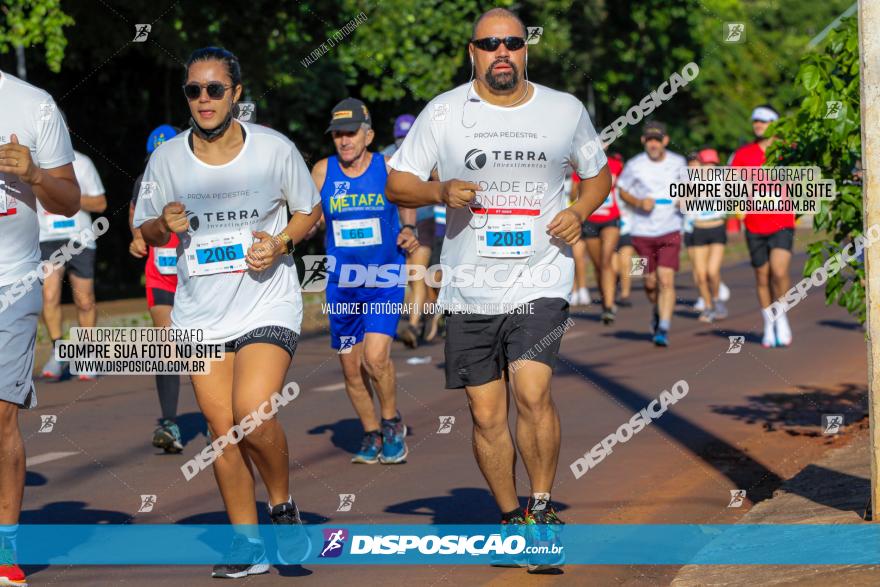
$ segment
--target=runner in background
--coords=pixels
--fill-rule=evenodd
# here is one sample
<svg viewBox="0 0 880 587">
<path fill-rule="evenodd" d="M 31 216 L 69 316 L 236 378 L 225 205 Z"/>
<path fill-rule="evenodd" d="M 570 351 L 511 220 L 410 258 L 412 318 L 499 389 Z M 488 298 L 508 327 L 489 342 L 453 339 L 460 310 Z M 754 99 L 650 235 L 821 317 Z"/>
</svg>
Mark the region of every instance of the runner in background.
<svg viewBox="0 0 880 587">
<path fill-rule="evenodd" d="M 335 258 L 335 267 L 329 273 L 326 294 L 332 348 L 337 350 L 344 376 L 346 392 L 364 429 L 361 447 L 350 462 L 365 464 L 396 464 L 405 462 L 408 452 L 405 440 L 407 429 L 397 408 L 395 367 L 390 357 L 391 347 L 400 317 L 400 306 L 404 302 L 405 286 L 389 286 L 378 283 L 347 285 L 343 267 L 396 266 L 405 274 L 406 253 L 415 250 L 418 245 L 414 227 L 415 211 L 399 208 L 385 197 L 388 169 L 383 155 L 367 150 L 374 137 L 369 110 L 362 101 L 347 97 L 333 108 L 327 133 L 331 133 L 337 154 L 317 162 L 312 170 L 312 179 L 320 192 L 326 232 L 326 254 Z M 381 413 L 377 416 L 373 396 L 374 390 L 378 397 Z"/>
<path fill-rule="evenodd" d="M 709 323 L 728 317 L 725 303 L 720 299 L 721 269 L 727 237 L 726 232 L 726 216 L 724 212 L 702 211 L 685 214 L 684 225 L 684 241 L 691 261 L 694 282 L 704 303 L 704 307 L 699 316 L 700 321 Z M 714 149 L 706 148 L 688 157 L 688 166 L 694 167 L 718 165 L 720 161 L 717 153 Z"/>
<path fill-rule="evenodd" d="M 0 301 L 3 305 L 0 316 L 0 456 L 0 585 L 26 585 L 26 576 L 16 562 L 18 524 L 25 484 L 26 464 L 24 444 L 19 425 L 19 410 L 36 408 L 37 400 L 33 379 L 38 318 L 41 310 L 42 290 L 39 280 L 45 272 L 40 265 L 39 230 L 37 203 L 50 212 L 71 218 L 80 210 L 81 196 L 73 166 L 74 154 L 67 128 L 53 99 L 48 93 L 0 70 L 0 217 Z"/>
<path fill-rule="evenodd" d="M 63 337 L 61 300 L 64 275 L 68 275 L 74 303 L 77 310 L 77 324 L 81 327 L 95 327 L 97 320 L 94 286 L 96 259 L 96 245 L 94 241 L 90 241 L 66 263 L 47 276 L 43 284 L 43 307 L 42 316 L 49 336 L 53 343 Z M 46 263 L 54 253 L 92 225 L 91 213 L 101 213 L 106 210 L 107 201 L 103 184 L 91 158 L 75 150 L 73 168 L 81 190 L 80 209 L 73 218 L 47 212 L 38 201 L 37 208 L 40 230 L 40 244 L 41 260 Z M 66 365 L 56 360 L 52 354 L 42 369 L 42 377 L 49 379 L 58 379 L 62 377 Z M 92 373 L 82 372 L 77 377 L 82 381 L 92 381 L 97 377 Z M 62 111 L 61 116 L 66 125 L 66 119 Z"/>
<path fill-rule="evenodd" d="M 601 318 L 603 325 L 609 325 L 614 322 L 617 309 L 615 303 L 615 294 L 617 278 L 613 261 L 617 250 L 620 233 L 620 215 L 616 183 L 624 165 L 619 160 L 612 157 L 608 159 L 608 167 L 612 177 L 612 189 L 599 208 L 582 224 L 582 241 L 585 242 L 599 284 L 603 309 Z M 576 185 L 580 180 L 576 173 L 571 178 Z"/>
<path fill-rule="evenodd" d="M 588 274 L 587 259 L 588 253 L 586 240 L 582 238 L 572 245 L 572 254 L 574 261 L 575 272 L 574 283 L 570 298 L 572 306 L 583 306 L 590 305 L 592 301 L 588 286 Z M 569 169 L 567 173 L 564 188 L 565 193 L 569 194 L 569 205 L 573 204 L 576 200 L 578 192 L 575 184 L 573 178 L 578 176 L 574 170 Z M 598 272 L 597 275 L 597 284 L 598 282 Z"/>
<path fill-rule="evenodd" d="M 433 205 L 433 213 L 435 228 L 435 233 L 431 256 L 429 262 L 429 267 L 438 267 L 433 273 L 433 278 L 428 285 L 427 303 L 435 306 L 435 311 L 428 317 L 425 328 L 424 341 L 430 343 L 438 336 L 444 337 L 445 327 L 445 319 L 442 312 L 436 309 L 440 288 L 430 284 L 440 284 L 442 280 L 442 269 L 439 269 L 443 244 L 446 232 L 446 205 Z M 436 178 L 431 178 L 436 182 Z"/>
<path fill-rule="evenodd" d="M 653 305 L 651 322 L 653 334 L 652 341 L 658 347 L 668 347 L 668 333 L 676 301 L 675 278 L 680 262 L 682 215 L 670 196 L 670 185 L 679 181 L 686 162 L 684 157 L 666 149 L 669 141 L 665 124 L 658 121 L 650 121 L 645 124 L 641 138 L 645 151 L 629 160 L 620 176 L 618 182 L 620 197 L 636 209 L 633 217 L 632 240 L 639 257 L 647 259 L 643 280 L 646 295 Z"/>
<path fill-rule="evenodd" d="M 768 214 L 746 213 L 745 218 L 746 238 L 753 268 L 755 272 L 757 296 L 761 309 L 765 308 L 785 294 L 791 286 L 789 274 L 794 238 L 795 215 L 791 213 L 772 213 Z M 772 136 L 766 136 L 767 129 L 780 115 L 769 105 L 755 107 L 751 117 L 755 141 L 741 147 L 734 153 L 730 166 L 763 166 L 766 158 L 765 151 L 776 138 Z M 790 346 L 792 340 L 792 331 L 785 312 L 772 322 L 764 311 L 761 311 L 764 325 L 762 343 L 765 348 Z"/>
<path fill-rule="evenodd" d="M 616 304 L 620 307 L 631 307 L 632 261 L 635 251 L 632 242 L 631 234 L 633 210 L 619 195 L 618 188 L 618 206 L 620 214 L 620 235 L 618 241 L 617 252 L 613 260 L 613 267 L 619 281 L 619 293 Z M 609 160 L 614 159 L 621 165 L 621 171 L 624 164 L 623 157 L 618 153 L 609 155 Z"/>
<path fill-rule="evenodd" d="M 168 243 L 163 247 L 154 247 L 146 245 L 139 229 L 134 227 L 132 223 L 143 174 L 141 174 L 134 183 L 129 212 L 129 223 L 132 235 L 129 251 L 136 258 L 147 257 L 145 267 L 145 283 L 148 308 L 154 327 L 171 327 L 171 315 L 177 283 L 177 256 L 178 236 L 172 233 Z M 153 446 L 163 449 L 166 453 L 180 453 L 183 449 L 181 432 L 176 422 L 178 407 L 180 376 L 176 375 L 156 375 L 155 379 L 161 414 L 157 427 L 154 431 L 152 441 Z M 156 148 L 179 133 L 175 127 L 165 124 L 158 127 L 152 131 L 147 140 L 147 161 Z"/>
<path fill-rule="evenodd" d="M 409 281 L 410 290 L 407 299 L 409 301 L 407 322 L 403 324 L 399 330 L 399 335 L 402 341 L 410 348 L 417 348 L 426 333 L 426 326 L 423 322 L 423 314 L 425 305 L 429 300 L 429 287 L 426 279 Z M 407 264 L 427 268 L 431 258 L 435 237 L 435 223 L 433 206 L 425 206 L 416 210 L 415 221 L 415 233 L 418 239 L 418 248 L 407 255 Z M 393 131 L 395 143 L 381 151 L 387 160 L 396 152 L 415 120 L 414 116 L 410 114 L 403 114 L 396 118 Z"/>
</svg>

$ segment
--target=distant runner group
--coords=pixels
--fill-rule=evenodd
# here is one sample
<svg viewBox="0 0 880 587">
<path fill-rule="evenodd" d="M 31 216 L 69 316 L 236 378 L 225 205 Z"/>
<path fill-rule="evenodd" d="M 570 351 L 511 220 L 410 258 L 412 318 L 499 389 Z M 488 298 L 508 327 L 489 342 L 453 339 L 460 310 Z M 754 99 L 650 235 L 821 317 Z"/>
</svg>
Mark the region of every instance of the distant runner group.
<svg viewBox="0 0 880 587">
<path fill-rule="evenodd" d="M 417 117 L 403 115 L 394 123 L 395 144 L 381 153 L 373 150 L 373 119 L 365 102 L 348 97 L 333 107 L 328 128 L 336 153 L 308 167 L 296 146 L 280 132 L 235 118 L 244 83 L 237 57 L 215 46 L 195 51 L 187 61 L 183 90 L 191 115 L 187 131 L 162 124 L 148 137 L 146 169 L 136 183 L 130 206 L 131 255 L 144 259 L 147 304 L 154 326 L 202 329 L 206 339 L 223 342 L 227 355 L 209 373 L 190 377 L 211 438 L 221 437 L 283 387 L 300 338 L 304 304 L 292 250 L 323 228 L 329 265 L 325 295 L 329 312 L 330 346 L 338 352 L 347 394 L 364 430 L 353 464 L 402 464 L 408 459 L 407 427 L 397 405 L 392 343 L 398 337 L 412 348 L 445 332 L 445 387 L 464 390 L 473 421 L 474 455 L 498 506 L 505 531 L 537 526 L 548 543 L 558 542 L 561 521 L 551 499 L 560 448 L 560 421 L 550 388 L 562 336 L 547 343 L 549 332 L 564 332 L 570 322 L 570 306 L 589 304 L 585 260 L 595 267 L 603 324 L 613 325 L 620 307 L 630 306 L 631 275 L 640 274 L 651 309 L 651 337 L 655 346 L 668 347 L 682 240 L 687 248 L 700 298 L 696 306 L 701 322 L 725 319 L 729 294 L 720 276 L 729 218 L 717 213 L 684 214 L 668 192 L 685 167 L 719 165 L 718 152 L 707 147 L 686 158 L 670 150 L 667 126 L 654 119 L 642 128 L 643 152 L 624 162 L 621 156 L 583 148 L 598 139 L 591 118 L 577 97 L 528 81 L 525 27 L 516 15 L 505 9 L 491 9 L 476 21 L 468 47 L 472 80 L 432 99 Z M 105 190 L 91 160 L 72 149 L 65 121 L 47 93 L 1 72 L 0 155 L 0 295 L 4 295 L 90 223 L 89 215 L 107 209 Z M 0 460 L 0 547 L 13 553 L 26 469 L 17 411 L 37 405 L 32 376 L 38 313 L 42 312 L 51 340 L 63 338 L 59 293 L 66 270 L 82 327 L 95 326 L 95 248 L 76 255 L 0 314 L 0 450 L 11 457 Z M 276 527 L 301 528 L 302 521 L 291 491 L 288 441 L 284 428 L 272 417 L 248 435 L 247 442 L 227 445 L 212 465 L 230 523 L 244 527 L 258 524 L 254 469 L 267 487 L 270 520 Z M 793 214 L 745 216 L 746 237 L 762 309 L 787 290 L 795 220 Z M 268 571 L 265 548 L 257 535 L 244 531 L 231 544 L 226 562 L 213 568 L 214 577 L 236 578 Z M 161 417 L 152 444 L 176 454 L 184 449 L 176 419 L 180 382 L 178 375 L 156 375 Z M 779 114 L 763 105 L 751 114 L 755 140 L 734 153 L 732 166 L 763 166 L 770 138 L 765 129 Z M 406 265 L 464 267 L 507 281 L 503 287 L 464 280 L 432 287 L 439 276 L 427 275 L 406 286 Z M 395 283 L 353 282 L 345 267 L 398 267 Z M 278 558 L 291 564 L 300 561 L 305 532 L 279 532 Z M 762 343 L 767 347 L 791 345 L 792 330 L 784 317 L 765 322 Z M 523 508 L 513 476 L 517 453 L 525 465 L 531 490 Z M 519 561 L 533 573 L 556 569 L 564 563 L 562 556 Z M 0 561 L 0 580 L 23 585 L 21 568 Z M 41 370 L 45 378 L 63 378 L 65 365 L 53 358 Z M 507 421 L 510 397 L 516 408 L 515 441 Z M 425 303 L 436 301 L 445 312 L 422 313 Z M 400 308 L 408 298 L 413 309 L 402 319 Z"/>
</svg>

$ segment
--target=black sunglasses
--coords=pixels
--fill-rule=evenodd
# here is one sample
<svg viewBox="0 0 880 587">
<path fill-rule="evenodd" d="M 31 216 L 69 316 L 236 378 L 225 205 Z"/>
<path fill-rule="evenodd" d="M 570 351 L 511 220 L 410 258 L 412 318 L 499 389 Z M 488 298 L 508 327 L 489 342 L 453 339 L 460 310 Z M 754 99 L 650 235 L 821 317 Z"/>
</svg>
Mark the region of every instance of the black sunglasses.
<svg viewBox="0 0 880 587">
<path fill-rule="evenodd" d="M 192 100 L 198 99 L 201 95 L 202 88 L 206 89 L 208 97 L 213 100 L 218 100 L 223 97 L 227 89 L 234 87 L 231 85 L 225 85 L 220 82 L 211 82 L 207 84 L 190 83 L 183 86 L 184 93 L 187 99 Z"/>
<path fill-rule="evenodd" d="M 504 38 L 494 37 L 488 37 L 480 39 L 474 39 L 470 42 L 479 49 L 492 52 L 498 49 L 502 43 L 509 51 L 516 51 L 521 49 L 527 44 L 524 37 L 509 36 Z"/>
</svg>

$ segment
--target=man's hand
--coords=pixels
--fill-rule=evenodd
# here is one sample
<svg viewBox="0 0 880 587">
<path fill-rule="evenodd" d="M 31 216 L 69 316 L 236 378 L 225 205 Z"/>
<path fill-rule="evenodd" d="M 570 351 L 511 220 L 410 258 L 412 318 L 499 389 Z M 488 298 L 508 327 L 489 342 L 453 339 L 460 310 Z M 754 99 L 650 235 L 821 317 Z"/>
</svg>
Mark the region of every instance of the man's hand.
<svg viewBox="0 0 880 587">
<path fill-rule="evenodd" d="M 261 272 L 270 268 L 275 262 L 286 250 L 286 246 L 278 239 L 262 231 L 254 231 L 253 234 L 255 241 L 249 249 L 246 255 L 246 262 L 250 270 L 257 272 Z"/>
<path fill-rule="evenodd" d="M 654 209 L 655 203 L 654 199 L 650 198 L 645 198 L 640 201 L 639 206 L 642 211 L 649 213 Z"/>
<path fill-rule="evenodd" d="M 567 244 L 572 245 L 576 243 L 581 237 L 581 231 L 582 221 L 578 214 L 570 209 L 564 209 L 557 214 L 547 227 L 548 233 L 552 236 L 564 240 Z"/>
<path fill-rule="evenodd" d="M 179 233 L 186 232 L 189 228 L 189 221 L 186 216 L 186 212 L 184 204 L 180 202 L 171 202 L 164 207 L 161 218 L 162 223 L 168 232 Z"/>
<path fill-rule="evenodd" d="M 136 258 L 143 258 L 148 252 L 147 246 L 145 242 L 142 237 L 136 237 L 131 241 L 129 248 L 130 254 Z"/>
<path fill-rule="evenodd" d="M 417 238 L 410 228 L 404 228 L 398 233 L 397 245 L 403 249 L 408 253 L 412 253 L 419 248 L 419 243 Z"/>
<path fill-rule="evenodd" d="M 448 206 L 452 208 L 461 208 L 466 206 L 476 197 L 476 191 L 481 188 L 477 183 L 461 180 L 453 179 L 441 183 L 441 200 Z"/>
<path fill-rule="evenodd" d="M 0 172 L 17 175 L 22 181 L 30 185 L 39 185 L 41 174 L 41 169 L 34 164 L 28 147 L 20 144 L 16 134 L 11 134 L 11 142 L 0 146 Z"/>
</svg>

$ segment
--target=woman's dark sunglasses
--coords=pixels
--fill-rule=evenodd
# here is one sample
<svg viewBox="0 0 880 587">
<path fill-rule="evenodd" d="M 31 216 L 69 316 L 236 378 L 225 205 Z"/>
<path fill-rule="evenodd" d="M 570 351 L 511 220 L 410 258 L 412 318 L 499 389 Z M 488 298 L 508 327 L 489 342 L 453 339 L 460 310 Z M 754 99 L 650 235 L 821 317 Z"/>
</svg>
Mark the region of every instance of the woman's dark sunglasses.
<svg viewBox="0 0 880 587">
<path fill-rule="evenodd" d="M 210 83 L 202 85 L 195 83 L 190 83 L 183 86 L 184 93 L 187 99 L 192 100 L 198 99 L 201 95 L 202 88 L 206 89 L 208 97 L 213 100 L 221 99 L 224 95 L 227 89 L 231 88 L 231 85 L 227 86 L 219 82 L 210 82 Z"/>
<path fill-rule="evenodd" d="M 475 39 L 471 41 L 475 47 L 482 50 L 491 52 L 497 50 L 501 44 L 504 44 L 507 49 L 511 51 L 521 50 L 526 44 L 525 38 L 521 37 L 509 36 L 504 38 L 494 37 L 488 37 L 480 39 Z"/>
</svg>

